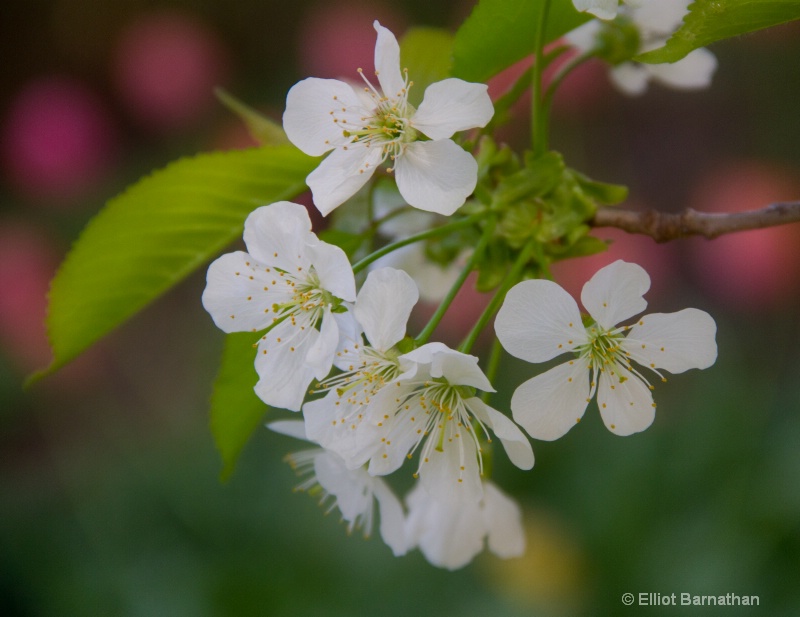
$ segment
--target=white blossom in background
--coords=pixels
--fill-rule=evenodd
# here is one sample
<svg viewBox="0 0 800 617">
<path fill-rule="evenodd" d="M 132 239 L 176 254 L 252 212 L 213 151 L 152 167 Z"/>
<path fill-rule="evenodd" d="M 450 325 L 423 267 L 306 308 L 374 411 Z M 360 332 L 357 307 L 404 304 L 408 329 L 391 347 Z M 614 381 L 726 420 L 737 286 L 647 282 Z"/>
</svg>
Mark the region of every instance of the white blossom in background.
<svg viewBox="0 0 800 617">
<path fill-rule="evenodd" d="M 370 264 L 371 269 L 386 267 L 401 269 L 410 275 L 416 283 L 421 300 L 428 302 L 441 302 L 464 267 L 471 251 L 466 250 L 450 263 L 445 265 L 433 261 L 426 254 L 424 242 L 418 242 L 393 251 Z M 400 240 L 432 228 L 442 218 L 435 214 L 408 207 L 400 194 L 393 186 L 391 190 L 382 183 L 373 191 L 374 219 L 384 221 L 378 228 L 381 235 L 392 241 Z"/>
<path fill-rule="evenodd" d="M 395 174 L 398 189 L 408 203 L 417 208 L 446 215 L 452 214 L 474 190 L 477 180 L 477 164 L 473 157 L 449 138 L 456 132 L 487 125 L 494 112 L 486 86 L 451 78 L 429 85 L 417 110 L 407 100 L 412 83 L 400 68 L 399 46 L 393 34 L 375 21 L 377 36 L 375 52 L 375 71 L 380 87 L 376 87 L 359 71 L 368 86 L 362 92 L 339 80 L 308 78 L 293 86 L 288 94 L 283 124 L 289 140 L 307 155 L 318 156 L 334 150 L 306 179 L 317 207 L 325 216 L 353 195 L 368 181 L 379 165 L 388 160 Z"/>
<path fill-rule="evenodd" d="M 614 19 L 619 9 L 619 0 L 572 0 L 576 9 L 581 12 L 587 12 L 600 19 L 607 20 Z M 624 0 L 627 5 L 634 6 L 638 6 L 649 0 Z"/>
<path fill-rule="evenodd" d="M 716 57 L 704 47 L 694 50 L 680 60 L 673 63 L 647 64 L 630 61 L 615 65 L 610 72 L 612 82 L 624 93 L 630 95 L 639 95 L 645 92 L 649 81 L 653 80 L 671 88 L 688 90 L 707 88 L 717 67 Z M 678 28 L 687 12 L 691 0 L 643 0 L 635 6 L 623 7 L 622 11 L 638 29 L 640 37 L 640 54 L 663 46 L 667 40 Z M 599 35 L 605 26 L 602 22 L 591 20 L 564 36 L 568 42 L 584 52 L 592 50 L 597 44 Z"/>
<path fill-rule="evenodd" d="M 271 406 L 299 411 L 311 380 L 325 378 L 329 373 L 340 338 L 339 316 L 333 312 L 342 302 L 355 300 L 355 282 L 351 266 L 344 252 L 339 248 L 321 241 L 311 231 L 311 223 L 305 207 L 291 202 L 279 202 L 255 210 L 246 218 L 244 235 L 247 252 L 238 251 L 223 255 L 210 265 L 202 301 L 217 326 L 225 332 L 265 332 L 258 341 L 255 368 L 259 376 L 255 391 L 264 402 Z"/>
<path fill-rule="evenodd" d="M 454 570 L 467 565 L 483 549 L 485 540 L 491 552 L 504 559 L 521 556 L 524 552 L 526 543 L 520 506 L 490 481 L 483 481 L 483 497 L 479 501 L 442 499 L 429 493 L 420 485 L 416 486 L 405 499 L 409 512 L 406 521 L 406 536 L 409 550 L 418 547 L 430 563 L 438 567 Z"/>
<path fill-rule="evenodd" d="M 493 391 L 490 383 L 478 366 L 478 358 L 452 350 L 442 343 L 429 343 L 398 358 L 404 371 L 396 380 L 378 391 L 364 410 L 364 418 L 357 432 L 358 452 L 355 459 L 357 463 L 369 463 L 369 474 L 384 475 L 396 470 L 419 449 L 419 461 L 416 474 L 425 490 L 443 500 L 478 502 L 481 498 L 482 457 L 478 431 L 491 440 L 490 430 L 499 438 L 512 462 L 521 469 L 530 469 L 535 461 L 529 441 L 518 427 L 506 416 L 488 406 L 475 395 L 475 390 Z"/>
<path fill-rule="evenodd" d="M 370 272 L 357 297 L 354 307 L 350 313 L 355 322 L 351 327 L 349 336 L 344 337 L 333 362 L 342 372 L 322 382 L 319 389 L 328 391 L 325 397 L 306 403 L 303 407 L 307 433 L 310 439 L 340 455 L 350 468 L 362 466 L 363 462 L 352 462 L 357 449 L 356 438 L 366 407 L 379 390 L 395 380 L 402 372 L 399 360 L 400 352 L 394 347 L 405 335 L 408 318 L 418 299 L 418 292 L 413 280 L 403 271 L 390 268 L 383 268 Z M 369 344 L 365 345 L 361 335 L 362 328 Z"/>
<path fill-rule="evenodd" d="M 380 533 L 383 540 L 392 550 L 396 557 L 407 553 L 407 542 L 405 537 L 403 508 L 399 500 L 382 479 L 370 476 L 364 469 L 351 470 L 346 467 L 343 460 L 335 453 L 320 447 L 289 454 L 286 459 L 298 474 L 308 476 L 297 488 L 312 495 L 320 494 L 320 505 L 330 501 L 327 512 L 338 507 L 349 533 L 356 529 L 361 529 L 365 537 L 370 537 L 374 526 L 374 509 L 377 500 L 380 517 Z M 290 421 L 271 422 L 268 427 L 276 432 L 307 441 L 303 421 Z"/>
<path fill-rule="evenodd" d="M 648 305 L 642 296 L 650 287 L 650 278 L 639 265 L 617 261 L 598 271 L 583 287 L 581 300 L 593 320 L 587 326 L 583 324 L 577 303 L 562 287 L 548 280 L 525 280 L 510 290 L 496 318 L 495 329 L 501 344 L 511 355 L 530 362 L 545 362 L 565 353 L 572 354 L 568 361 L 525 382 L 514 393 L 511 404 L 514 419 L 535 439 L 553 440 L 562 436 L 581 419 L 588 403 L 596 392 L 599 410 L 606 427 L 617 435 L 628 435 L 645 430 L 654 420 L 655 410 L 650 383 L 632 361 L 651 371 L 661 380 L 665 380 L 659 370 L 680 373 L 692 368 L 704 369 L 713 365 L 717 356 L 716 323 L 706 312 L 691 308 L 668 314 L 659 313 L 643 316 L 632 326 L 616 326 L 620 322 L 641 313 Z"/>
</svg>

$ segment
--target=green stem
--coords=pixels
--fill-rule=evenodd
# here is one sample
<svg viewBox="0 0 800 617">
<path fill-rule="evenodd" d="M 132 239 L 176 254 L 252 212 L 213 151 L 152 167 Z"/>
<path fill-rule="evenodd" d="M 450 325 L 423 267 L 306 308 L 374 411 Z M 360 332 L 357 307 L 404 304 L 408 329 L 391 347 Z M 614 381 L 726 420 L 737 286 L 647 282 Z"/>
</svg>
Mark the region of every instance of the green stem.
<svg viewBox="0 0 800 617">
<path fill-rule="evenodd" d="M 472 225 L 488 215 L 490 211 L 483 211 L 460 220 L 431 229 L 387 245 L 365 257 L 353 265 L 353 272 L 356 274 L 381 257 L 405 246 L 431 238 L 446 234 L 455 230 Z"/>
<path fill-rule="evenodd" d="M 416 338 L 414 342 L 418 345 L 426 344 L 435 329 L 438 325 L 460 289 L 480 258 L 493 233 L 495 227 L 496 219 L 492 218 L 487 224 L 477 246 L 459 275 L 427 324 Z"/>
<path fill-rule="evenodd" d="M 498 290 L 460 346 L 458 350 L 463 353 L 468 353 L 476 341 L 478 337 L 489 321 L 498 309 L 503 301 L 508 290 L 519 281 L 520 274 L 530 258 L 537 243 L 537 241 L 532 238 L 525 246 L 520 253 L 508 274 Z"/>
<path fill-rule="evenodd" d="M 495 338 L 493 342 L 485 374 L 489 382 L 493 382 L 498 370 L 503 349 L 500 343 L 499 339 Z M 484 390 L 481 395 L 481 400 L 485 403 L 487 403 L 492 393 Z"/>
<path fill-rule="evenodd" d="M 534 36 L 534 61 L 532 75 L 532 117 L 532 140 L 533 152 L 536 157 L 543 154 L 548 150 L 545 114 L 541 93 L 542 89 L 542 76 L 544 61 L 543 51 L 545 30 L 550 6 L 550 0 L 541 0 L 541 6 L 538 23 Z"/>
<path fill-rule="evenodd" d="M 566 64 L 553 79 L 549 85 L 543 97 L 542 105 L 545 115 L 549 115 L 552 101 L 557 90 L 563 82 L 566 77 L 575 69 L 596 56 L 596 51 L 578 56 Z"/>
</svg>

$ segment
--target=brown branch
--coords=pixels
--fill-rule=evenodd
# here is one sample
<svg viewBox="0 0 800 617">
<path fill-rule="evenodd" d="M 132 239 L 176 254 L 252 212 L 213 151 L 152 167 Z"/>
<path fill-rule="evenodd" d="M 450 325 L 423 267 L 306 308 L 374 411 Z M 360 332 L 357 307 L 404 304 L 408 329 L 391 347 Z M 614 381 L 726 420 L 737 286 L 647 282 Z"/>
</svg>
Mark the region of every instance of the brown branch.
<svg viewBox="0 0 800 617">
<path fill-rule="evenodd" d="M 760 210 L 732 213 L 709 213 L 699 212 L 689 208 L 679 213 L 666 213 L 653 210 L 638 212 L 603 206 L 599 208 L 590 224 L 595 227 L 615 227 L 631 233 L 647 235 L 659 242 L 664 242 L 687 236 L 699 235 L 712 239 L 724 234 L 742 231 L 776 226 L 800 221 L 800 202 L 783 202 L 772 204 Z"/>
</svg>

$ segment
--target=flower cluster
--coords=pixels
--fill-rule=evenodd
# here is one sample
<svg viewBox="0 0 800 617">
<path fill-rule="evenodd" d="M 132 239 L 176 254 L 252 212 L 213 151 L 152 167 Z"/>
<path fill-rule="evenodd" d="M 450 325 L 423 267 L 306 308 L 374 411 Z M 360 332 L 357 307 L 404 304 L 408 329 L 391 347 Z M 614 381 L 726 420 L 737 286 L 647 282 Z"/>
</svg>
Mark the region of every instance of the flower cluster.
<svg viewBox="0 0 800 617">
<path fill-rule="evenodd" d="M 633 47 L 630 51 L 631 56 L 661 47 L 681 24 L 692 0 L 626 0 L 626 6 L 617 7 L 617 0 L 574 0 L 575 6 L 590 13 L 603 20 L 610 20 L 618 17 L 616 25 L 596 20 L 591 20 L 566 35 L 566 40 L 582 52 L 603 54 L 603 40 L 605 32 L 614 25 L 631 28 Z M 704 47 L 692 51 L 685 57 L 677 62 L 664 64 L 641 64 L 626 58 L 609 58 L 613 65 L 610 75 L 615 86 L 625 94 L 634 96 L 644 93 L 650 80 L 671 88 L 687 90 L 707 88 L 717 67 L 716 57 Z"/>
<path fill-rule="evenodd" d="M 583 317 L 575 301 L 553 281 L 526 278 L 531 254 L 510 240 L 500 252 L 518 254 L 483 317 L 458 349 L 428 339 L 469 273 L 489 263 L 487 245 L 504 237 L 493 233 L 509 194 L 514 193 L 514 217 L 538 215 L 519 188 L 488 200 L 490 208 L 471 201 L 470 216 L 460 218 L 459 229 L 473 223 L 480 241 L 448 248 L 453 255 L 448 273 L 426 295 L 445 299 L 416 339 L 407 334 L 409 320 L 421 294 L 411 275 L 376 260 L 408 244 L 402 233 L 424 236 L 438 215 L 452 215 L 478 186 L 478 161 L 451 137 L 457 132 L 486 126 L 494 112 L 485 86 L 450 78 L 428 86 L 418 110 L 409 103 L 408 93 L 413 84 L 399 66 L 399 46 L 392 33 L 375 21 L 377 88 L 361 73 L 367 87 L 360 90 L 342 81 L 309 78 L 295 85 L 288 94 L 284 125 L 288 138 L 302 151 L 315 156 L 332 151 L 307 178 L 316 207 L 326 215 L 365 186 L 381 164 L 388 161 L 403 202 L 422 211 L 402 229 L 392 208 L 378 215 L 390 239 L 399 240 L 369 255 L 354 267 L 343 249 L 315 235 L 305 206 L 283 200 L 254 210 L 244 223 L 245 250 L 224 255 L 210 265 L 202 304 L 223 332 L 253 332 L 255 392 L 268 406 L 301 413 L 302 419 L 271 421 L 270 429 L 314 444 L 286 458 L 304 479 L 298 488 L 320 496 L 321 503 L 339 510 L 349 529 L 372 533 L 377 502 L 380 535 L 396 556 L 418 547 L 433 565 L 453 569 L 467 565 L 485 546 L 503 559 L 522 554 L 525 545 L 521 507 L 488 478 L 498 442 L 512 464 L 525 471 L 534 467 L 534 452 L 519 423 L 533 438 L 551 440 L 563 436 L 581 417 L 595 393 L 602 418 L 612 432 L 625 436 L 644 430 L 653 422 L 655 411 L 647 370 L 657 376 L 710 366 L 716 360 L 715 323 L 708 314 L 695 309 L 645 316 L 630 327 L 616 324 L 643 311 L 650 277 L 638 266 L 618 261 L 602 269 L 585 285 L 581 299 L 589 315 Z M 519 385 L 510 402 L 513 419 L 489 405 L 496 360 L 485 371 L 468 351 L 497 308 L 495 330 L 505 352 L 530 362 L 543 362 L 568 353 L 568 361 Z M 385 477 L 408 465 L 416 482 L 402 503 Z M 565 174 L 571 184 L 558 195 L 575 195 L 580 188 L 575 175 Z M 523 220 L 519 237 L 530 246 L 537 238 L 525 239 L 532 222 Z M 424 251 L 416 244 L 416 262 L 427 264 Z M 375 230 L 375 205 L 369 227 Z"/>
</svg>

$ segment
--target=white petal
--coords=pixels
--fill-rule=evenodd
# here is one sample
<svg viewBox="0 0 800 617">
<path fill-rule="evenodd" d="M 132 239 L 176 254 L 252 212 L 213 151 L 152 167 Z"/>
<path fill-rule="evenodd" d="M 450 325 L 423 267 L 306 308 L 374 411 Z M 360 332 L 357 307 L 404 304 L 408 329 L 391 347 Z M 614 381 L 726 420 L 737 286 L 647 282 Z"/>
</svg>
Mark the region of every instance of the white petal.
<svg viewBox="0 0 800 617">
<path fill-rule="evenodd" d="M 299 411 L 308 388 L 315 375 L 314 369 L 305 364 L 304 359 L 308 351 L 314 344 L 320 333 L 314 328 L 306 329 L 301 336 L 288 320 L 278 325 L 259 340 L 255 364 L 256 370 L 260 378 L 255 387 L 256 394 L 269 405 L 294 411 Z"/>
<path fill-rule="evenodd" d="M 488 426 L 500 440 L 511 462 L 521 469 L 526 470 L 531 469 L 534 464 L 534 455 L 529 441 L 521 430 L 505 415 L 483 403 L 479 398 L 474 397 L 464 401 L 468 408 L 474 415 Z"/>
<path fill-rule="evenodd" d="M 355 194 L 369 180 L 382 159 L 382 151 L 380 147 L 367 147 L 362 144 L 355 144 L 351 146 L 337 148 L 306 178 L 306 182 L 312 192 L 314 204 L 324 216 L 333 210 Z"/>
<path fill-rule="evenodd" d="M 582 418 L 586 408 L 590 391 L 588 367 L 588 360 L 579 358 L 567 363 L 562 364 L 521 384 L 512 396 L 511 405 L 514 420 L 534 438 L 551 441 L 557 439 L 565 434 Z"/>
<path fill-rule="evenodd" d="M 419 468 L 419 476 L 421 484 L 430 495 L 434 495 L 437 499 L 462 503 L 477 503 L 483 496 L 475 442 L 470 434 L 453 427 L 454 422 L 449 422 L 445 427 L 445 434 L 442 450 L 431 448 L 429 453 L 426 448 Z M 430 438 L 438 437 L 434 434 Z"/>
<path fill-rule="evenodd" d="M 385 475 L 393 472 L 402 465 L 413 446 L 425 436 L 422 432 L 417 432 L 420 428 L 424 428 L 421 415 L 413 411 L 402 410 L 398 413 L 394 413 L 397 407 L 396 398 L 403 399 L 415 386 L 397 387 L 389 383 L 372 397 L 364 412 L 364 418 L 357 432 L 358 451 L 353 460 L 364 462 L 369 458 L 370 464 L 368 470 L 371 475 Z"/>
<path fill-rule="evenodd" d="M 406 86 L 400 68 L 400 49 L 394 34 L 376 20 L 373 25 L 377 33 L 377 38 L 374 58 L 375 70 L 384 95 L 390 98 L 398 98 Z"/>
<path fill-rule="evenodd" d="M 676 374 L 693 368 L 704 369 L 713 365 L 717 358 L 716 327 L 714 319 L 706 312 L 691 307 L 678 312 L 666 314 L 660 313 L 643 316 L 630 331 L 623 344 L 624 349 L 632 359 L 646 367 L 663 369 Z"/>
<path fill-rule="evenodd" d="M 643 38 L 651 39 L 657 36 L 661 36 L 660 46 L 665 42 L 663 38 L 668 37 L 678 28 L 687 12 L 687 7 L 691 0 L 662 0 L 652 1 L 638 2 L 631 14 L 633 22 L 643 33 Z M 634 5 L 633 0 L 627 0 L 625 4 Z"/>
<path fill-rule="evenodd" d="M 422 486 L 418 485 L 410 493 L 407 498 L 409 513 L 406 523 L 406 530 L 409 541 L 409 547 L 418 546 L 429 562 L 436 566 L 453 570 L 467 565 L 483 548 L 483 541 L 486 531 L 484 518 L 478 503 L 461 503 L 442 500 L 428 494 Z"/>
<path fill-rule="evenodd" d="M 313 238 L 311 222 L 305 207 L 295 203 L 283 201 L 258 208 L 251 213 L 245 221 L 243 237 L 249 253 L 258 261 L 268 266 L 274 266 L 294 274 L 298 266 L 308 266 L 306 255 L 306 242 Z"/>
<path fill-rule="evenodd" d="M 674 63 L 647 65 L 654 79 L 667 86 L 678 89 L 700 89 L 709 87 L 718 63 L 716 58 L 708 49 L 700 48 L 693 51 L 680 60 Z"/>
<path fill-rule="evenodd" d="M 647 66 L 631 62 L 624 62 L 614 67 L 610 73 L 611 80 L 620 91 L 630 96 L 637 96 L 642 94 L 647 90 L 647 86 L 651 76 L 651 72 Z"/>
<path fill-rule="evenodd" d="M 650 390 L 641 380 L 623 367 L 618 365 L 611 370 L 607 369 L 601 373 L 597 393 L 597 401 L 603 421 L 609 430 L 620 436 L 627 436 L 644 430 L 652 424 L 655 416 L 655 407 Z"/>
<path fill-rule="evenodd" d="M 615 18 L 618 10 L 618 0 L 573 0 L 573 4 L 578 11 L 587 12 L 601 19 L 610 20 Z"/>
<path fill-rule="evenodd" d="M 301 420 L 283 420 L 269 423 L 265 426 L 271 430 L 278 433 L 299 439 L 307 441 L 309 440 L 306 434 L 305 423 Z"/>
<path fill-rule="evenodd" d="M 313 265 L 319 279 L 321 288 L 331 293 L 338 298 L 350 302 L 354 301 L 356 297 L 355 286 L 355 281 L 351 265 L 346 254 L 340 247 L 320 241 L 316 237 L 309 241 L 307 249 L 309 260 Z"/>
<path fill-rule="evenodd" d="M 408 549 L 405 533 L 405 518 L 401 503 L 388 486 L 382 480 L 375 478 L 373 482 L 374 497 L 378 500 L 380 515 L 380 531 L 382 539 L 392 549 L 394 556 L 400 556 L 406 553 Z"/>
<path fill-rule="evenodd" d="M 599 45 L 598 36 L 602 28 L 602 24 L 596 20 L 590 20 L 566 34 L 563 38 L 570 44 L 574 46 L 579 50 L 585 52 L 590 51 Z"/>
<path fill-rule="evenodd" d="M 495 330 L 498 338 L 507 352 L 514 356 L 529 362 L 544 362 L 573 349 L 586 342 L 586 333 L 581 320 L 581 316 L 576 302 L 565 290 L 555 283 L 545 280 L 528 280 L 515 285 L 507 294 L 495 321 Z"/>
<path fill-rule="evenodd" d="M 316 478 L 321 487 L 336 497 L 336 503 L 344 519 L 349 522 L 354 522 L 358 517 L 371 514 L 373 506 L 373 497 L 368 485 L 370 478 L 361 470 L 351 471 L 346 468 L 341 458 L 329 451 L 323 450 L 316 457 L 314 461 L 314 467 Z"/>
<path fill-rule="evenodd" d="M 456 132 L 478 127 L 485 127 L 495 112 L 488 91 L 488 85 L 471 83 L 455 78 L 450 78 L 431 84 L 425 91 L 424 98 L 412 120 L 412 126 L 434 140 L 447 139 Z"/>
<path fill-rule="evenodd" d="M 264 287 L 271 287 L 271 277 L 267 280 L 267 274 L 254 258 L 242 251 L 222 255 L 209 266 L 206 286 L 202 295 L 202 303 L 220 329 L 227 333 L 262 330 L 272 323 L 271 305 L 282 299 L 285 294 L 264 292 Z"/>
<path fill-rule="evenodd" d="M 640 265 L 619 260 L 602 268 L 584 285 L 581 296 L 582 304 L 602 328 L 610 329 L 620 322 L 643 311 L 648 306 L 642 295 L 650 288 L 650 277 Z"/>
<path fill-rule="evenodd" d="M 373 347 L 380 351 L 387 351 L 405 336 L 407 323 L 411 312 L 419 297 L 416 285 L 409 275 L 402 271 L 391 268 L 382 268 L 370 272 L 358 295 L 354 310 L 355 316 L 363 328 L 367 338 Z"/>
<path fill-rule="evenodd" d="M 475 387 L 481 390 L 491 392 L 495 391 L 478 365 L 479 358 L 453 350 L 440 343 L 435 342 L 426 344 L 400 357 L 402 359 L 430 366 L 429 371 L 432 378 L 444 377 L 451 385 L 462 385 Z"/>
<path fill-rule="evenodd" d="M 320 327 L 319 336 L 315 337 L 313 344 L 308 346 L 305 356 L 305 364 L 314 371 L 314 376 L 319 380 L 324 379 L 330 371 L 333 362 L 333 358 L 339 342 L 339 334 L 337 322 L 330 310 L 326 309 L 323 315 L 322 322 Z"/>
<path fill-rule="evenodd" d="M 504 493 L 493 483 L 486 481 L 484 485 L 484 504 L 483 511 L 488 531 L 488 545 L 490 550 L 498 556 L 505 559 L 520 556 L 525 552 L 526 540 L 522 520 L 522 513 L 518 504 Z"/>
<path fill-rule="evenodd" d="M 308 78 L 294 85 L 288 93 L 286 108 L 283 117 L 283 126 L 290 141 L 307 155 L 319 156 L 334 148 L 348 143 L 351 139 L 343 135 L 344 129 L 363 124 L 361 118 L 368 114 L 351 86 L 339 80 L 312 78 Z"/>
<path fill-rule="evenodd" d="M 419 291 L 419 297 L 428 302 L 441 302 L 458 277 L 465 265 L 467 254 L 463 253 L 450 264 L 443 266 L 428 259 L 423 244 L 417 243 L 396 250 L 375 261 L 370 267 L 392 267 L 401 269 L 411 275 Z M 423 213 L 417 209 L 412 212 Z"/>
<path fill-rule="evenodd" d="M 422 210 L 433 212 L 448 216 L 457 210 L 474 191 L 477 181 L 477 163 L 471 155 L 449 139 L 436 141 L 414 142 L 407 145 L 403 153 L 395 163 L 395 172 L 398 189 L 403 197 L 411 205 Z"/>
</svg>

